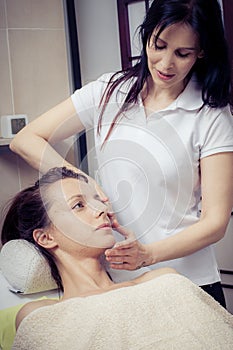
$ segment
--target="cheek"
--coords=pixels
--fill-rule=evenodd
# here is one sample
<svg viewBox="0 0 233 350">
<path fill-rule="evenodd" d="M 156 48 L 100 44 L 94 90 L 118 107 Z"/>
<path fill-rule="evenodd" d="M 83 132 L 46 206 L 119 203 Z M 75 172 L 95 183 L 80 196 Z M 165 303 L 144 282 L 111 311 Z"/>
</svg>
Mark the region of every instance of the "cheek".
<svg viewBox="0 0 233 350">
<path fill-rule="evenodd" d="M 180 65 L 181 70 L 185 72 L 189 72 L 191 70 L 197 59 L 198 58 L 193 57 L 195 58 L 193 58 L 188 61 L 184 62 L 180 62 L 179 67 Z"/>
<path fill-rule="evenodd" d="M 148 64 L 153 63 L 153 62 L 158 60 L 160 55 L 158 54 L 160 53 L 155 52 L 155 50 L 148 49 L 147 52 L 147 54 Z"/>
<path fill-rule="evenodd" d="M 74 212 L 67 210 L 66 212 L 63 208 L 62 210 L 56 210 L 52 212 L 50 212 L 50 218 L 53 224 L 60 233 L 69 238 L 79 243 L 83 243 L 86 241 L 87 237 L 91 232 L 92 229 L 90 225 L 88 225 L 85 219 L 74 214 Z"/>
<path fill-rule="evenodd" d="M 154 48 L 150 47 L 147 46 L 146 49 L 146 54 L 148 59 L 152 59 L 153 57 L 156 53 Z"/>
<path fill-rule="evenodd" d="M 148 68 L 151 73 L 152 75 L 153 73 L 153 69 L 154 69 L 156 65 L 158 65 L 161 60 L 160 54 L 154 52 L 147 55 L 147 62 Z"/>
</svg>

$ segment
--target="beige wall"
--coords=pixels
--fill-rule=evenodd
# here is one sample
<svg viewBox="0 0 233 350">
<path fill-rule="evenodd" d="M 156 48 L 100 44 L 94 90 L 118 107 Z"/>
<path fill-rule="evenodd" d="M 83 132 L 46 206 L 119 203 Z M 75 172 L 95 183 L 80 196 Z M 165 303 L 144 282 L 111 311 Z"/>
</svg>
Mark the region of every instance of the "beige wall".
<svg viewBox="0 0 233 350">
<path fill-rule="evenodd" d="M 62 0 L 0 0 L 0 75 L 1 79 L 0 98 L 0 115 L 13 114 L 27 114 L 30 121 L 40 114 L 69 96 L 70 92 L 68 72 L 68 68 L 66 44 L 64 24 L 64 14 Z M 3 147 L 0 146 L 0 203 L 1 213 L 6 201 L 17 192 L 21 189 L 32 184 L 38 176 L 38 172 L 29 167 L 25 162 L 10 151 L 3 151 Z M 72 161 L 72 149 L 69 155 Z"/>
</svg>

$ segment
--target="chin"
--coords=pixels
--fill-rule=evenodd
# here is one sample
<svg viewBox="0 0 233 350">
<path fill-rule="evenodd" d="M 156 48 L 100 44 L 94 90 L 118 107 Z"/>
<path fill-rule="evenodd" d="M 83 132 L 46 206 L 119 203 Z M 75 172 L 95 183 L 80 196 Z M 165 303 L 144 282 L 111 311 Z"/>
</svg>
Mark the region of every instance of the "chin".
<svg viewBox="0 0 233 350">
<path fill-rule="evenodd" d="M 106 250 L 108 248 L 112 248 L 116 242 L 115 238 L 113 237 L 109 239 L 107 243 L 106 241 L 106 248 L 105 246 Z"/>
<path fill-rule="evenodd" d="M 85 246 L 90 248 L 91 249 L 95 248 L 93 249 L 103 250 L 103 253 L 106 249 L 111 248 L 112 248 L 116 242 L 115 238 L 113 237 L 106 237 L 102 239 L 97 240 L 99 241 L 97 242 L 87 242 L 86 241 Z"/>
<path fill-rule="evenodd" d="M 105 233 L 104 235 L 100 236 L 98 241 L 99 247 L 106 248 L 104 249 L 112 248 L 116 242 L 116 240 L 112 232 L 112 230 L 110 231 Z"/>
</svg>

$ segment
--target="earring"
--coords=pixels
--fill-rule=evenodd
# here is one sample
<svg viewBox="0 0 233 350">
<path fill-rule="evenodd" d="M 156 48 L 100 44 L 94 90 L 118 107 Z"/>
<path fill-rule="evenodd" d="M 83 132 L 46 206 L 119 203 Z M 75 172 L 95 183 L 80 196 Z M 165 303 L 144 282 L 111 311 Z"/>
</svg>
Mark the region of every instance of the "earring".
<svg viewBox="0 0 233 350">
<path fill-rule="evenodd" d="M 203 58 L 205 55 L 203 50 L 202 49 L 198 55 L 198 58 Z"/>
</svg>

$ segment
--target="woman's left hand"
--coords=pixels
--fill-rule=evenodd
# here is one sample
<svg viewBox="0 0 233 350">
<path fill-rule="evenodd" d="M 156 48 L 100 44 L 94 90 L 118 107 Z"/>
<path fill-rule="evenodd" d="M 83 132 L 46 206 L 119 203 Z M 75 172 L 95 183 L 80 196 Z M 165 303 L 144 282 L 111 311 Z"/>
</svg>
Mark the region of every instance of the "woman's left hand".
<svg viewBox="0 0 233 350">
<path fill-rule="evenodd" d="M 106 260 L 109 262 L 109 266 L 114 269 L 125 270 L 133 270 L 138 269 L 144 266 L 150 265 L 148 262 L 148 253 L 145 245 L 140 243 L 136 238 L 133 232 L 125 228 L 118 223 L 114 215 L 109 215 L 111 219 L 113 229 L 120 233 L 125 237 L 125 241 L 117 242 L 114 247 L 105 251 Z"/>
</svg>

